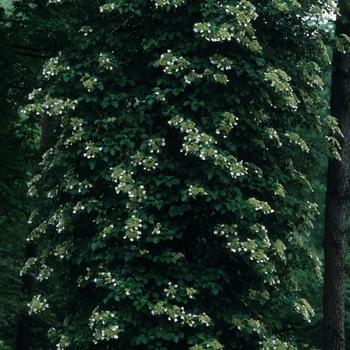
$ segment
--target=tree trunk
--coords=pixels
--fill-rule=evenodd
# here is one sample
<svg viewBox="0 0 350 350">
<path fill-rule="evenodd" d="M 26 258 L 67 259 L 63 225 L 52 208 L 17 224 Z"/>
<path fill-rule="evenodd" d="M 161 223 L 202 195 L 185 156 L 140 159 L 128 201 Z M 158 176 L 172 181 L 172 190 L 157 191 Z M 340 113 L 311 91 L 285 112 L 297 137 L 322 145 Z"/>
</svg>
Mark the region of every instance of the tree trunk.
<svg viewBox="0 0 350 350">
<path fill-rule="evenodd" d="M 341 147 L 340 154 L 342 161 L 338 161 L 334 159 L 329 160 L 328 168 L 325 222 L 325 234 L 323 243 L 324 251 L 324 283 L 323 306 L 324 315 L 323 326 L 323 350 L 345 350 L 345 331 L 344 327 L 345 313 L 345 296 L 346 282 L 345 278 L 347 238 L 347 212 L 349 189 L 350 138 L 350 56 L 336 51 L 333 57 L 333 67 L 331 101 L 331 113 L 337 120 L 344 137 L 339 139 Z M 349 11 L 346 7 L 347 0 L 339 0 L 340 15 L 336 21 L 336 37 L 343 33 L 349 34 L 349 24 L 344 19 L 349 19 Z"/>
<path fill-rule="evenodd" d="M 26 312 L 27 313 L 21 313 L 18 317 L 16 325 L 15 333 L 14 350 L 30 350 L 32 334 L 31 330 L 32 326 L 32 319 L 30 315 Z M 30 301 L 35 291 L 35 278 L 30 275 L 22 275 L 22 292 Z M 24 256 L 25 260 L 31 257 L 37 257 L 37 244 L 33 243 L 26 243 L 24 251 Z"/>
</svg>

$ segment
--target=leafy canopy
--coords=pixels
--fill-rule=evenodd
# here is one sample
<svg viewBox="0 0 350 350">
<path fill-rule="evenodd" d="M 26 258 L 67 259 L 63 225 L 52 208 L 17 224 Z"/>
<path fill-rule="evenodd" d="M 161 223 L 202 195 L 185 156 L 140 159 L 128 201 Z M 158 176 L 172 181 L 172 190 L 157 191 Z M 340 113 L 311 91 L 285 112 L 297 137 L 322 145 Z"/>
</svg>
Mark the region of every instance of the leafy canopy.
<svg viewBox="0 0 350 350">
<path fill-rule="evenodd" d="M 39 266 L 38 281 L 56 281 L 56 287 L 34 297 L 30 305 L 31 314 L 50 309 L 66 310 L 66 315 L 48 333 L 59 349 L 74 348 L 201 349 L 294 349 L 295 344 L 286 326 L 292 316 L 309 321 L 314 311 L 306 300 L 299 297 L 293 271 L 297 269 L 313 269 L 320 275 L 320 263 L 315 253 L 302 243 L 302 236 L 310 231 L 317 206 L 307 200 L 311 190 L 306 170 L 320 154 L 337 155 L 335 138 L 322 139 L 319 134 L 324 126 L 333 134 L 339 132 L 332 117 L 321 118 L 317 111 L 325 105 L 318 92 L 322 89 L 321 68 L 328 64 L 328 56 L 317 28 L 310 23 L 320 16 L 319 1 L 203 1 L 166 0 L 125 2 L 49 0 L 47 9 L 66 22 L 67 41 L 58 56 L 49 60 L 42 73 L 48 84 L 30 94 L 31 102 L 23 111 L 28 114 L 54 116 L 57 120 L 57 144 L 43 155 L 42 172 L 31 180 L 30 196 L 45 196 L 43 208 L 32 213 L 30 238 L 45 247 L 38 261 L 28 261 L 22 272 Z"/>
</svg>

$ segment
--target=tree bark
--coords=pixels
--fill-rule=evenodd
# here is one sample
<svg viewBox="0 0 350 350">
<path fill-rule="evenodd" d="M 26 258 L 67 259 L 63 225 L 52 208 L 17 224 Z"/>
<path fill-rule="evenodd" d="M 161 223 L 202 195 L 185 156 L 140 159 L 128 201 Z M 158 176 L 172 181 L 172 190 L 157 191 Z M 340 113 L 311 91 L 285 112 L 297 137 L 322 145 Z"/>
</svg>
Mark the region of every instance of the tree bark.
<svg viewBox="0 0 350 350">
<path fill-rule="evenodd" d="M 30 315 L 26 312 L 19 315 L 16 323 L 15 336 L 14 346 L 14 350 L 30 350 L 31 345 L 32 333 L 31 331 L 32 327 L 32 319 Z M 30 300 L 33 295 L 35 291 L 35 278 L 30 275 L 22 275 L 22 293 Z M 37 250 L 38 246 L 34 243 L 26 243 L 24 251 L 24 255 L 25 261 L 31 257 L 37 257 Z"/>
<path fill-rule="evenodd" d="M 324 251 L 324 280 L 323 311 L 324 315 L 323 324 L 323 350 L 345 350 L 345 331 L 344 327 L 345 313 L 345 298 L 346 282 L 345 278 L 347 239 L 347 213 L 349 190 L 350 136 L 350 56 L 337 51 L 333 54 L 333 65 L 331 103 L 331 113 L 337 120 L 344 137 L 338 139 L 341 146 L 340 154 L 342 161 L 330 159 L 328 165 L 325 223 L 325 234 L 323 243 Z M 348 21 L 350 13 L 345 0 L 339 0 L 340 13 L 336 21 L 336 37 L 343 33 L 350 34 Z"/>
</svg>

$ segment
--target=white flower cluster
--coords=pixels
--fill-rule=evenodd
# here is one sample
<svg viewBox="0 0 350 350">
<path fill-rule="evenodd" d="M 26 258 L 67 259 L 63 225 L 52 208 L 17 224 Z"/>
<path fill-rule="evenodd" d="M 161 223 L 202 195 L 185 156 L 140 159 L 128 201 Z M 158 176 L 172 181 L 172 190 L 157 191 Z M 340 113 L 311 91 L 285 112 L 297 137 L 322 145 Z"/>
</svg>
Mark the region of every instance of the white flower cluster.
<svg viewBox="0 0 350 350">
<path fill-rule="evenodd" d="M 81 32 L 85 35 L 83 36 L 86 36 L 93 31 L 90 26 L 82 26 L 80 30 L 78 31 Z"/>
<path fill-rule="evenodd" d="M 60 233 L 65 229 L 65 221 L 64 217 L 65 211 L 63 208 L 59 208 L 52 216 L 49 220 L 48 223 L 48 224 L 53 225 L 55 225 L 56 229 L 57 232 Z"/>
<path fill-rule="evenodd" d="M 297 312 L 301 314 L 304 318 L 306 321 L 311 322 L 311 318 L 316 314 L 310 305 L 306 300 L 302 298 L 300 303 L 295 303 L 294 306 Z"/>
<path fill-rule="evenodd" d="M 123 238 L 126 239 L 128 238 L 131 242 L 132 241 L 140 239 L 142 231 L 141 233 L 140 228 L 142 228 L 142 219 L 138 218 L 134 215 L 132 215 L 132 217 L 128 219 L 125 228 L 124 226 L 125 232 L 125 234 Z"/>
<path fill-rule="evenodd" d="M 322 92 L 324 84 L 322 78 L 321 78 L 316 74 L 310 75 L 305 69 L 303 72 L 303 75 L 307 84 L 308 85 L 312 87 L 318 87 Z"/>
<path fill-rule="evenodd" d="M 171 5 L 175 7 L 176 8 L 181 5 L 184 4 L 185 0 L 154 0 L 156 8 L 161 7 L 168 5 Z"/>
<path fill-rule="evenodd" d="M 46 194 L 47 198 L 54 198 L 58 193 L 58 189 L 56 188 L 57 189 L 53 189 L 47 192 Z"/>
<path fill-rule="evenodd" d="M 146 156 L 139 152 L 136 153 L 136 154 L 130 157 L 131 159 L 131 164 L 135 166 L 140 165 L 143 167 L 143 170 L 150 171 L 154 170 L 157 168 L 158 164 L 157 160 L 154 157 L 150 156 Z"/>
<path fill-rule="evenodd" d="M 188 190 L 189 196 L 204 195 L 208 195 L 207 192 L 206 193 L 202 187 L 195 187 L 192 185 L 190 185 L 190 188 Z"/>
<path fill-rule="evenodd" d="M 273 241 L 274 254 L 280 257 L 280 258 L 285 264 L 287 261 L 287 257 L 285 253 L 286 247 L 284 243 L 281 240 L 277 239 L 274 243 Z"/>
<path fill-rule="evenodd" d="M 214 138 L 209 135 L 205 133 L 201 133 L 193 121 L 187 120 L 180 122 L 182 118 L 177 122 L 176 117 L 171 120 L 168 123 L 175 126 L 179 125 L 181 132 L 186 133 L 186 136 L 183 138 L 185 142 L 183 143 L 181 151 L 185 151 L 185 155 L 190 154 L 196 154 L 199 150 L 199 157 L 204 161 L 206 154 L 205 149 L 217 143 Z"/>
<path fill-rule="evenodd" d="M 69 169 L 66 174 L 62 175 L 65 182 L 65 190 L 68 191 L 73 190 L 73 189 L 78 191 L 78 193 L 82 193 L 87 192 L 86 190 L 93 187 L 93 185 L 86 180 L 86 179 L 81 182 L 82 181 L 79 181 L 78 175 L 74 173 L 73 169 Z"/>
<path fill-rule="evenodd" d="M 264 74 L 264 80 L 270 83 L 271 87 L 275 88 L 275 91 L 279 93 L 283 93 L 283 97 L 284 103 L 288 106 L 293 110 L 296 110 L 300 101 L 294 93 L 292 88 L 290 84 L 291 78 L 286 72 L 281 69 L 276 69 L 268 67 Z"/>
<path fill-rule="evenodd" d="M 248 202 L 251 207 L 254 208 L 255 211 L 259 211 L 260 210 L 265 214 L 269 214 L 274 212 L 274 210 L 269 206 L 267 202 L 257 200 L 257 199 L 253 197 L 248 199 Z"/>
<path fill-rule="evenodd" d="M 225 9 L 226 13 L 233 14 L 231 15 L 236 15 L 240 24 L 245 25 L 251 21 L 257 19 L 258 15 L 255 7 L 252 3 L 246 0 L 241 0 L 235 7 L 228 5 L 227 5 Z M 249 15 L 248 19 L 243 16 L 239 16 L 240 13 L 244 13 L 249 14 Z"/>
<path fill-rule="evenodd" d="M 165 138 L 153 138 L 148 141 L 148 145 L 150 149 L 150 153 L 160 153 L 161 151 L 161 147 L 163 147 L 166 145 L 165 140 Z"/>
<path fill-rule="evenodd" d="M 198 22 L 200 23 L 195 23 L 193 30 L 195 33 L 199 33 L 203 35 L 201 36 L 210 41 L 220 41 L 220 37 L 218 37 L 218 35 L 213 33 L 211 26 L 211 23 L 205 22 Z"/>
<path fill-rule="evenodd" d="M 277 141 L 277 145 L 278 147 L 282 147 L 282 142 L 281 144 L 279 136 L 277 132 L 274 128 L 268 127 L 265 129 L 265 133 L 267 134 L 269 138 L 273 140 L 273 139 Z"/>
<path fill-rule="evenodd" d="M 32 211 L 28 221 L 28 224 L 32 224 L 32 220 L 38 215 L 38 210 L 33 210 L 35 211 Z M 28 187 L 32 186 L 32 183 L 39 180 L 41 176 L 41 175 L 38 174 L 38 175 L 34 177 L 31 181 L 31 182 L 28 183 Z"/>
<path fill-rule="evenodd" d="M 91 77 L 87 72 L 80 80 L 83 84 L 83 87 L 89 91 L 87 92 L 91 92 L 94 89 L 97 84 L 97 78 L 95 78 Z"/>
<path fill-rule="evenodd" d="M 226 74 L 216 73 L 214 74 L 213 75 L 214 81 L 222 84 L 225 85 L 229 82 L 229 80 Z"/>
<path fill-rule="evenodd" d="M 32 313 L 36 313 L 41 312 L 48 308 L 49 306 L 46 299 L 44 298 L 41 302 L 40 297 L 41 299 L 41 294 L 34 296 L 31 302 L 26 305 L 30 308 L 29 309 L 28 314 L 31 315 Z"/>
<path fill-rule="evenodd" d="M 24 275 L 22 274 L 26 274 L 30 271 L 37 261 L 37 258 L 32 257 L 28 259 L 25 263 L 25 264 L 20 272 L 20 276 Z"/>
<path fill-rule="evenodd" d="M 90 268 L 88 267 L 86 268 L 87 272 L 87 275 L 83 276 L 84 275 L 80 275 L 77 279 L 77 283 L 80 288 L 81 286 L 81 285 L 84 281 L 88 281 L 90 278 L 92 274 L 92 272 Z"/>
<path fill-rule="evenodd" d="M 237 117 L 232 113 L 228 112 L 224 112 L 223 114 L 223 118 L 220 124 L 216 130 L 216 134 L 222 134 L 223 136 L 223 138 L 228 138 L 227 137 L 233 128 L 237 125 L 237 121 L 240 119 Z"/>
<path fill-rule="evenodd" d="M 34 99 L 37 94 L 43 89 L 41 88 L 37 88 L 39 89 L 35 89 L 30 93 L 28 95 L 28 100 L 30 100 Z"/>
<path fill-rule="evenodd" d="M 265 80 L 271 82 L 271 86 L 276 88 L 276 91 L 288 91 L 292 88 L 285 82 L 287 82 L 291 81 L 291 77 L 287 75 L 288 74 L 281 69 L 276 69 L 269 67 L 266 71 L 265 73 L 264 71 Z"/>
<path fill-rule="evenodd" d="M 312 260 L 315 267 L 316 275 L 317 273 L 318 277 L 322 278 L 322 263 L 316 251 L 310 248 L 306 248 L 309 256 Z"/>
<path fill-rule="evenodd" d="M 100 235 L 103 239 L 110 235 L 113 231 L 114 225 L 112 224 L 108 225 L 110 226 L 105 227 L 102 231 L 101 233 L 100 231 Z"/>
<path fill-rule="evenodd" d="M 226 238 L 229 238 L 233 236 L 237 236 L 238 234 L 237 229 L 237 225 L 235 224 L 230 225 L 226 224 L 217 224 L 214 228 L 214 234 L 217 235 L 222 236 Z"/>
<path fill-rule="evenodd" d="M 57 57 L 50 58 L 47 64 L 43 70 L 42 73 L 46 79 L 50 78 L 50 76 L 53 76 L 57 74 L 56 69 L 59 58 L 61 54 L 60 52 Z"/>
<path fill-rule="evenodd" d="M 298 134 L 294 133 L 289 133 L 287 132 L 283 135 L 285 136 L 290 140 L 288 141 L 293 142 L 296 144 L 300 146 L 301 150 L 306 151 L 308 154 L 309 150 L 309 149 L 306 143 Z"/>
<path fill-rule="evenodd" d="M 116 287 L 120 285 L 120 282 L 118 281 L 113 277 L 112 276 L 110 272 L 99 272 L 99 277 L 94 279 L 95 284 L 96 283 L 101 281 L 105 284 L 110 284 L 114 287 Z"/>
<path fill-rule="evenodd" d="M 165 288 L 164 291 L 165 292 L 167 297 L 175 298 L 177 291 L 178 285 L 176 284 L 174 285 L 170 282 L 168 282 L 168 288 Z M 190 297 L 188 298 L 192 299 L 194 298 L 193 295 L 194 294 L 197 292 L 194 288 L 186 288 L 186 294 Z"/>
<path fill-rule="evenodd" d="M 89 141 L 84 144 L 86 145 L 85 150 L 86 152 L 82 155 L 85 157 L 89 159 L 94 158 L 97 153 L 101 152 L 103 148 L 95 146 L 93 142 L 91 141 Z"/>
<path fill-rule="evenodd" d="M 179 322 L 184 325 L 186 324 L 192 327 L 199 324 L 209 326 L 211 320 L 209 316 L 204 313 L 198 314 L 186 313 L 186 312 L 183 306 L 181 307 L 174 305 L 171 307 L 165 307 L 163 302 L 160 302 L 155 305 L 151 311 L 152 315 L 157 315 L 166 314 L 169 321 Z"/>
<path fill-rule="evenodd" d="M 29 243 L 29 241 L 33 241 L 38 238 L 39 238 L 42 233 L 45 233 L 48 225 L 46 221 L 45 221 L 42 223 L 33 230 L 31 231 L 29 235 L 26 239 Z"/>
<path fill-rule="evenodd" d="M 58 75 L 59 73 L 64 72 L 71 69 L 70 68 L 69 66 L 62 65 L 58 65 L 59 59 L 61 57 L 61 53 L 60 51 L 58 55 L 54 57 L 49 59 L 48 63 L 46 65 L 43 69 L 42 74 L 43 75 L 45 79 L 49 79 L 54 76 Z"/>
<path fill-rule="evenodd" d="M 147 198 L 146 191 L 143 185 L 139 185 L 139 187 L 134 187 L 127 192 L 128 195 L 130 200 L 126 205 L 126 208 L 130 210 L 130 211 L 134 211 L 138 208 L 139 204 L 140 203 Z"/>
<path fill-rule="evenodd" d="M 68 337 L 64 335 L 61 335 L 60 338 L 59 342 L 56 344 L 57 350 L 62 350 L 70 346 L 70 342 Z"/>
<path fill-rule="evenodd" d="M 78 193 L 82 193 L 83 191 L 93 187 L 93 185 L 86 180 L 79 182 L 78 180 L 74 179 L 68 179 L 67 177 L 66 182 L 66 189 L 71 190 L 72 190 L 76 187 L 77 187 Z M 64 178 L 66 175 L 65 173 Z"/>
<path fill-rule="evenodd" d="M 232 66 L 231 66 L 233 62 L 229 59 L 220 55 L 216 54 L 209 58 L 211 63 L 217 67 L 215 68 L 217 68 L 223 71 L 227 70 L 231 70 Z"/>
<path fill-rule="evenodd" d="M 237 230 L 237 225 L 235 224 L 230 225 L 226 224 L 217 224 L 214 229 L 214 234 L 223 237 L 225 237 L 228 241 L 226 245 L 229 250 L 234 253 L 239 252 L 246 252 L 250 254 L 250 260 L 254 260 L 258 263 L 265 264 L 271 259 L 265 254 L 264 249 L 269 248 L 271 244 L 267 235 L 267 231 L 264 226 L 259 224 L 255 224 L 250 228 L 253 232 L 257 233 L 262 232 L 265 236 L 263 242 L 259 244 L 254 240 L 249 238 L 245 241 L 240 241 Z"/>
<path fill-rule="evenodd" d="M 318 204 L 316 203 L 310 203 L 308 200 L 307 203 L 309 211 L 317 214 L 321 214 L 320 213 L 318 210 Z"/>
<path fill-rule="evenodd" d="M 93 310 L 91 317 L 90 315 L 89 324 L 90 328 L 94 330 L 93 336 L 94 338 L 93 342 L 96 344 L 101 340 L 103 341 L 113 339 L 118 339 L 120 331 L 118 324 L 116 324 L 115 314 L 110 311 L 103 311 L 99 312 L 98 307 Z"/>
<path fill-rule="evenodd" d="M 154 228 L 153 227 L 152 234 L 157 234 L 158 236 L 161 232 L 161 224 L 159 223 L 158 222 Z"/>
<path fill-rule="evenodd" d="M 164 291 L 165 292 L 167 297 L 169 297 L 169 296 L 173 298 L 175 298 L 177 291 L 178 285 L 176 284 L 174 285 L 170 282 L 168 282 L 168 288 L 165 288 Z"/>
<path fill-rule="evenodd" d="M 233 253 L 247 253 L 250 260 L 253 260 L 260 265 L 261 272 L 265 274 L 273 273 L 275 270 L 274 264 L 270 262 L 270 259 L 265 252 L 271 245 L 266 229 L 263 225 L 259 224 L 255 224 L 250 227 L 250 229 L 254 234 L 259 233 L 259 240 L 257 241 L 249 238 L 245 241 L 241 241 L 238 235 L 237 229 L 237 225 L 217 224 L 214 229 L 214 234 L 223 237 L 227 239 L 226 247 Z M 268 280 L 272 284 L 276 283 L 274 283 L 269 275 Z M 262 233 L 265 236 L 261 242 L 261 237 Z"/>
<path fill-rule="evenodd" d="M 42 281 L 45 279 L 46 280 L 47 280 L 53 271 L 53 269 L 48 267 L 46 264 L 42 264 L 41 269 L 38 276 L 37 275 L 37 280 Z"/>
<path fill-rule="evenodd" d="M 224 23 L 218 26 L 207 22 L 201 22 L 194 24 L 193 32 L 198 33 L 207 40 L 212 42 L 229 41 L 233 39 L 250 49 L 252 51 L 259 51 L 261 48 L 255 37 L 254 32 L 255 32 L 251 22 L 257 18 L 256 8 L 248 1 L 242 0 L 238 5 L 234 6 L 227 5 L 225 8 L 225 12 L 233 17 L 233 23 Z"/>
<path fill-rule="evenodd" d="M 76 100 L 69 100 L 71 99 L 63 100 L 55 98 L 51 98 L 49 95 L 45 96 L 45 100 L 42 104 L 38 103 L 28 105 L 20 112 L 24 114 L 29 113 L 35 113 L 35 115 L 40 115 L 55 116 L 62 115 L 65 109 L 74 110 L 76 105 L 79 102 Z"/>
<path fill-rule="evenodd" d="M 166 100 L 165 95 L 163 92 L 162 94 L 159 87 L 158 87 L 154 89 L 154 93 L 156 97 L 156 100 L 159 101 L 164 101 Z"/>
<path fill-rule="evenodd" d="M 28 190 L 28 196 L 31 197 L 38 197 L 38 192 L 35 186 L 35 185 L 31 186 L 30 186 Z"/>
<path fill-rule="evenodd" d="M 286 2 L 278 0 L 273 0 L 272 2 L 275 4 L 279 11 L 284 12 L 286 12 L 290 10 L 289 6 L 292 5 L 293 7 L 297 7 L 300 8 L 301 6 L 299 2 L 295 0 L 288 0 L 288 5 Z M 318 14 L 315 13 L 316 17 Z M 326 14 L 329 15 L 329 13 Z"/>
<path fill-rule="evenodd" d="M 79 201 L 73 208 L 73 214 L 75 214 L 79 211 L 81 211 L 85 209 L 85 206 Z"/>
<path fill-rule="evenodd" d="M 268 232 L 265 226 L 261 224 L 256 223 L 250 226 L 250 230 L 256 234 L 256 233 L 260 233 L 260 239 L 262 233 L 264 235 L 263 242 L 263 246 L 268 248 L 272 245 L 268 236 Z"/>
<path fill-rule="evenodd" d="M 263 335 L 264 339 L 265 338 L 264 334 L 266 333 L 266 329 L 264 324 L 262 321 L 253 319 L 251 318 L 243 320 L 242 319 L 234 318 L 232 322 L 239 330 L 241 330 L 247 327 L 251 328 L 253 331 L 259 334 Z"/>
<path fill-rule="evenodd" d="M 109 12 L 114 10 L 116 8 L 115 3 L 108 3 L 110 4 L 105 4 L 101 6 L 100 7 L 100 11 L 101 13 L 105 12 Z"/>
<path fill-rule="evenodd" d="M 67 241 L 61 244 L 58 244 L 55 248 L 53 255 L 55 256 L 59 256 L 62 260 L 68 253 L 68 248 L 73 245 L 72 242 Z"/>
<path fill-rule="evenodd" d="M 171 50 L 167 50 L 167 53 L 161 55 L 159 60 L 154 64 L 165 67 L 163 69 L 164 73 L 171 74 L 176 73 L 180 71 L 185 69 L 186 67 L 190 65 L 190 62 L 181 56 L 177 57 L 172 54 Z"/>
<path fill-rule="evenodd" d="M 187 135 L 184 137 L 184 141 L 181 152 L 185 151 L 185 155 L 190 154 L 197 155 L 201 160 L 212 159 L 215 165 L 228 169 L 232 178 L 236 178 L 247 174 L 248 168 L 244 166 L 243 161 L 237 161 L 237 159 L 231 155 L 227 156 L 220 153 L 213 147 L 218 142 L 211 136 L 204 133 L 200 133 L 194 122 L 190 120 L 185 120 L 179 115 L 177 115 L 168 121 L 169 124 L 178 128 Z"/>
<path fill-rule="evenodd" d="M 194 299 L 194 296 L 193 295 L 197 293 L 197 290 L 193 288 L 186 288 L 186 292 L 187 296 L 191 299 Z"/>
<path fill-rule="evenodd" d="M 339 142 L 335 137 L 326 135 L 325 137 L 327 141 L 338 149 L 341 149 L 340 143 Z"/>
<path fill-rule="evenodd" d="M 298 349 L 290 344 L 291 343 L 284 342 L 274 337 L 270 338 L 268 338 L 264 340 L 261 342 L 259 342 L 260 346 L 259 350 L 274 350 L 281 349 L 292 350 L 296 350 Z"/>
<path fill-rule="evenodd" d="M 203 75 L 198 73 L 194 70 L 192 70 L 188 75 L 184 75 L 184 80 L 186 84 L 190 84 L 195 82 L 200 79 L 203 78 Z"/>
<path fill-rule="evenodd" d="M 265 253 L 263 249 L 263 248 L 267 248 L 265 244 L 263 244 L 259 246 L 258 245 L 256 241 L 251 239 L 247 239 L 245 242 L 240 241 L 238 237 L 233 237 L 231 241 L 227 243 L 227 248 L 231 250 L 230 251 L 234 253 L 238 252 L 244 252 L 249 253 L 249 259 L 261 264 L 266 264 L 270 259 Z"/>
<path fill-rule="evenodd" d="M 135 212 L 139 205 L 143 200 L 147 198 L 146 191 L 143 185 L 136 186 L 134 181 L 132 177 L 133 172 L 128 172 L 121 167 L 122 166 L 118 166 L 114 168 L 109 168 L 113 171 L 111 176 L 114 182 L 118 184 L 115 188 L 116 193 L 119 194 L 120 192 L 127 194 L 130 200 L 126 205 L 127 209 L 131 211 Z"/>
<path fill-rule="evenodd" d="M 243 161 L 237 161 L 237 159 L 232 156 L 228 156 L 226 157 L 222 155 L 216 155 L 215 158 L 214 164 L 219 166 L 223 168 L 227 168 L 230 172 L 230 176 L 235 179 L 238 177 L 245 175 L 248 173 L 248 168 L 244 166 Z"/>
<path fill-rule="evenodd" d="M 54 153 L 54 149 L 52 147 L 50 148 L 45 152 L 44 153 L 42 156 L 42 160 L 39 164 L 39 165 L 43 165 Z M 36 177 L 32 178 L 34 179 Z M 33 179 L 32 181 L 33 183 Z"/>
<path fill-rule="evenodd" d="M 257 124 L 264 123 L 268 122 L 269 118 L 269 116 L 263 111 L 265 110 L 262 110 L 258 111 L 254 111 L 254 115 L 252 111 L 250 111 L 250 114 L 253 114 L 253 119 Z M 253 102 L 255 101 L 253 100 L 252 100 Z"/>
<path fill-rule="evenodd" d="M 337 119 L 334 117 L 329 115 L 324 118 L 324 123 L 333 135 L 334 134 L 338 134 L 338 135 L 343 137 L 343 135 L 338 125 Z"/>
<path fill-rule="evenodd" d="M 278 277 L 278 276 L 271 275 L 269 276 L 265 279 L 263 283 L 267 283 L 272 286 L 277 285 L 281 283 Z M 275 267 L 274 266 L 272 270 L 271 268 L 271 272 L 274 272 L 275 271 Z M 267 273 L 269 272 L 265 271 L 266 274 L 269 274 Z"/>
<path fill-rule="evenodd" d="M 279 196 L 281 197 L 285 197 L 285 191 L 283 185 L 278 182 L 276 184 L 277 189 L 276 187 L 276 189 L 274 193 L 274 194 Z"/>
<path fill-rule="evenodd" d="M 183 116 L 177 115 L 170 120 L 168 122 L 169 125 L 178 126 L 179 126 L 184 122 L 184 118 L 182 117 Z"/>
<path fill-rule="evenodd" d="M 100 66 L 108 70 L 113 70 L 113 65 L 111 64 L 111 60 L 108 54 L 106 54 L 100 53 L 99 60 L 99 62 Z"/>
</svg>

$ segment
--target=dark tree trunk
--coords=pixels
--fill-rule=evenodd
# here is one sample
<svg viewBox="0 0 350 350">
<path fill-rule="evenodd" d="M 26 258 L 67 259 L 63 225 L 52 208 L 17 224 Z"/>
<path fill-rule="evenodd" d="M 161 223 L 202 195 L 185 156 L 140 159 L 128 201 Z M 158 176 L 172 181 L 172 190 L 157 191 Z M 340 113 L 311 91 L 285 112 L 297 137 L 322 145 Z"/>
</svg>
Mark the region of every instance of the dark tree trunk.
<svg viewBox="0 0 350 350">
<path fill-rule="evenodd" d="M 331 102 L 331 113 L 337 120 L 344 137 L 339 139 L 341 147 L 340 154 L 342 161 L 331 159 L 328 165 L 325 223 L 325 235 L 323 243 L 325 260 L 324 265 L 324 283 L 323 306 L 324 315 L 323 326 L 323 350 L 345 350 L 345 331 L 344 327 L 345 313 L 345 296 L 346 282 L 345 278 L 347 238 L 347 213 L 349 189 L 350 138 L 350 56 L 336 51 L 333 57 L 333 66 Z M 341 14 L 336 21 L 336 35 L 338 36 L 343 33 L 349 34 L 349 10 L 346 6 L 347 0 L 339 0 L 339 6 Z"/>
<path fill-rule="evenodd" d="M 31 330 L 32 324 L 32 318 L 28 313 L 24 313 L 19 315 L 16 326 L 15 334 L 14 349 L 17 350 L 30 350 L 32 334 Z M 30 300 L 33 295 L 35 291 L 35 278 L 30 275 L 22 275 L 22 293 Z M 31 257 L 37 257 L 37 244 L 33 244 L 27 243 L 24 250 L 24 256 L 25 260 Z"/>
<path fill-rule="evenodd" d="M 14 350 L 31 350 L 32 328 L 32 320 L 31 316 L 26 313 L 19 315 L 16 324 L 14 346 Z M 40 147 L 43 152 L 49 147 L 52 138 L 55 122 L 54 118 L 50 117 L 51 118 L 45 118 L 43 119 L 40 143 Z M 22 275 L 22 290 L 23 294 L 27 297 L 29 302 L 31 300 L 35 292 L 35 277 L 31 275 Z M 38 251 L 38 244 L 34 243 L 26 243 L 24 250 L 24 257 L 25 261 L 32 257 L 37 257 Z"/>
</svg>

